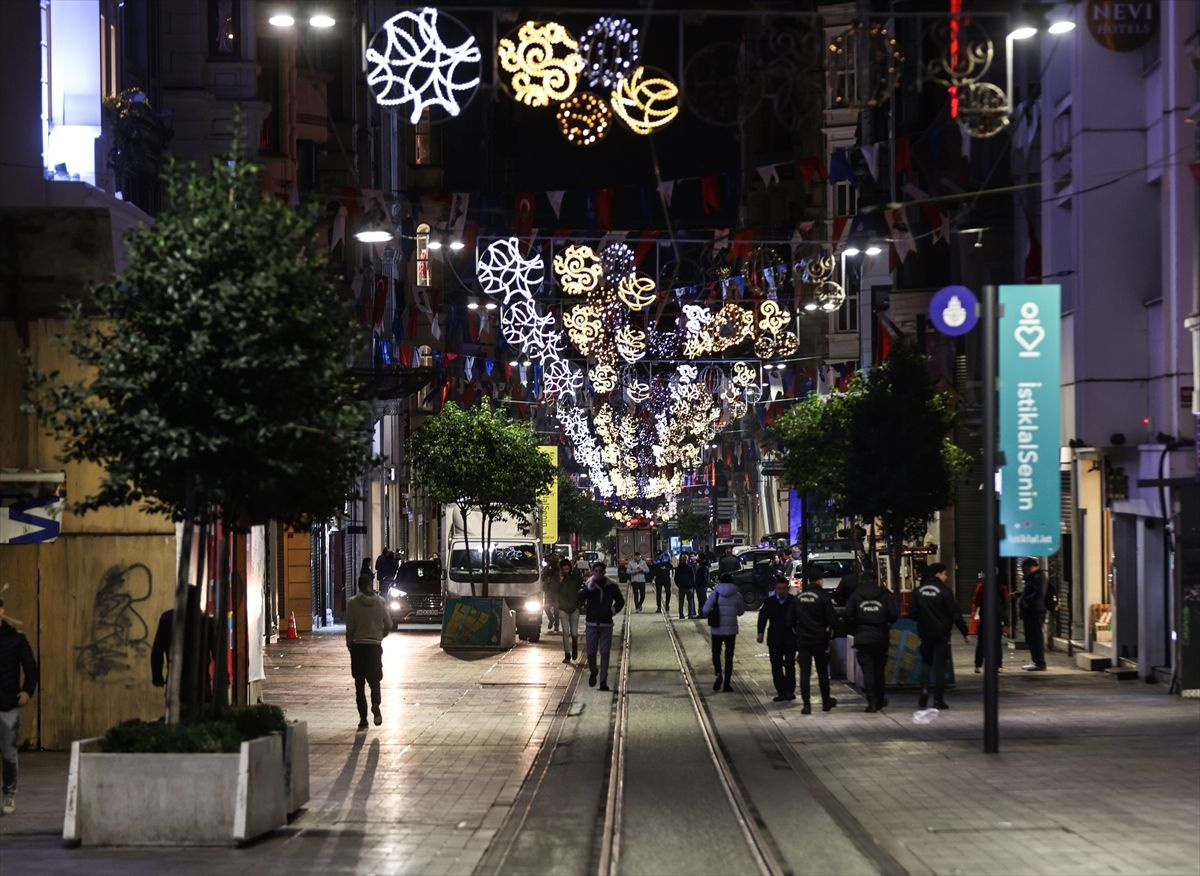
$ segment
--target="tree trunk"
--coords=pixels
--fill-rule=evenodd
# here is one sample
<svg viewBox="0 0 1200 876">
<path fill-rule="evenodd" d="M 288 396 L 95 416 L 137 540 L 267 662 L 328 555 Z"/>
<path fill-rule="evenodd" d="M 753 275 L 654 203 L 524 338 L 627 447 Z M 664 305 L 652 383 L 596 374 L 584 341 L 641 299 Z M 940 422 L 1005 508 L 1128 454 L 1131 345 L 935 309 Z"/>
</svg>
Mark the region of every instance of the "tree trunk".
<svg viewBox="0 0 1200 876">
<path fill-rule="evenodd" d="M 492 520 L 491 515 L 483 514 L 482 519 L 481 533 L 483 540 L 483 550 L 482 597 L 489 597 L 489 581 L 490 551 Z"/>
<path fill-rule="evenodd" d="M 214 601 L 216 627 L 215 632 L 214 683 L 212 709 L 212 718 L 219 718 L 229 704 L 228 690 L 229 684 L 228 662 L 229 646 L 229 615 L 231 579 L 230 570 L 230 533 L 226 521 L 221 522 L 218 546 L 218 563 L 217 584 Z"/>
<path fill-rule="evenodd" d="M 182 715 L 181 690 L 188 593 L 188 574 L 191 562 L 192 534 L 195 498 L 193 488 L 189 485 L 186 495 L 185 512 L 181 536 L 181 551 L 178 563 L 170 650 L 168 657 L 167 699 L 166 720 L 168 724 L 180 723 Z"/>
<path fill-rule="evenodd" d="M 807 580 L 808 568 L 809 545 L 808 530 L 808 496 L 807 491 L 802 490 L 800 494 L 801 514 L 802 520 L 800 537 L 801 551 L 801 568 L 804 584 Z"/>
<path fill-rule="evenodd" d="M 205 693 L 208 689 L 207 678 L 207 642 L 200 603 L 201 593 L 208 575 L 208 549 L 210 525 L 210 509 L 205 505 L 200 505 L 199 514 L 196 570 L 195 583 L 190 585 L 184 621 L 186 625 L 184 641 L 184 653 L 182 661 L 183 687 L 181 694 L 182 704 L 182 714 L 185 721 L 196 720 L 202 711 Z"/>
<path fill-rule="evenodd" d="M 890 526 L 888 534 L 889 542 L 889 555 L 891 559 L 891 580 L 893 593 L 899 595 L 901 591 L 901 570 L 900 565 L 903 552 L 903 535 L 904 529 L 902 520 Z"/>
</svg>

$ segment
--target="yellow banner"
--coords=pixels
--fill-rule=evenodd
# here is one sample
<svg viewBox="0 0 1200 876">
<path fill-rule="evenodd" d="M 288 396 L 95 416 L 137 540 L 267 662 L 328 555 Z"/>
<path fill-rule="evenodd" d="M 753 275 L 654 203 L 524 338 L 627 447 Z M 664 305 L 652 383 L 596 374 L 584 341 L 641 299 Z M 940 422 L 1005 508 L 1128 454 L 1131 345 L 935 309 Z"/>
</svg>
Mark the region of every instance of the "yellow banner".
<svg viewBox="0 0 1200 876">
<path fill-rule="evenodd" d="M 557 511 L 558 493 L 558 481 L 557 476 L 552 481 L 549 490 L 541 495 L 542 543 L 553 546 L 558 540 L 558 515 Z M 558 465 L 558 446 L 542 446 L 539 449 L 546 454 L 557 471 Z"/>
</svg>

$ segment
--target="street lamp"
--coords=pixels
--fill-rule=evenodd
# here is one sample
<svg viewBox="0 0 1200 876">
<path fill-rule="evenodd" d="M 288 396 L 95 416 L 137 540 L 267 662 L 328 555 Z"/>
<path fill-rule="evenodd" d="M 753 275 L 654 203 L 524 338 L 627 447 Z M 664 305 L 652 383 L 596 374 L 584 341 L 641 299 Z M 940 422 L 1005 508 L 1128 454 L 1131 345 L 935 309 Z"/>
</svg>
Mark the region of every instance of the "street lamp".
<svg viewBox="0 0 1200 876">
<path fill-rule="evenodd" d="M 297 23 L 294 15 L 287 11 L 281 10 L 268 17 L 268 23 L 277 28 L 291 28 Z M 308 20 L 308 25 L 315 29 L 325 29 L 333 27 L 336 23 L 336 19 L 325 13 L 318 12 L 312 14 Z"/>
<path fill-rule="evenodd" d="M 1013 59 L 1015 42 L 1027 40 L 1037 35 L 1039 31 L 1039 23 L 1030 18 L 1023 16 L 1018 18 L 1014 27 L 1005 36 L 1006 89 L 1005 94 L 1009 115 L 1014 109 L 1013 92 Z M 1075 30 L 1075 23 L 1071 18 L 1061 15 L 1055 15 L 1047 28 L 1047 32 L 1057 37 Z"/>
</svg>

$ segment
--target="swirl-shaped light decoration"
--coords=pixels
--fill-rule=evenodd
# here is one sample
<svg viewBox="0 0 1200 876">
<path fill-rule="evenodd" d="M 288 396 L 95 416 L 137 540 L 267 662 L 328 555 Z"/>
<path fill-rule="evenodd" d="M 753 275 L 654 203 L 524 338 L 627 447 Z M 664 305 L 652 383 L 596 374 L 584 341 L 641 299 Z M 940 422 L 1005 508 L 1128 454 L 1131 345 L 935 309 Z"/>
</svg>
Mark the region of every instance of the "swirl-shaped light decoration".
<svg viewBox="0 0 1200 876">
<path fill-rule="evenodd" d="M 609 101 L 613 112 L 636 134 L 649 135 L 659 128 L 671 122 L 679 113 L 679 90 L 677 85 L 665 75 L 651 75 L 646 67 L 638 67 L 631 75 L 621 80 L 612 91 Z"/>
<path fill-rule="evenodd" d="M 623 360 L 631 364 L 640 360 L 645 356 L 646 348 L 646 336 L 645 332 L 626 323 L 616 334 L 615 343 L 617 353 Z"/>
<path fill-rule="evenodd" d="M 731 383 L 736 387 L 741 388 L 750 384 L 755 378 L 755 373 L 745 361 L 737 361 L 733 367 L 731 377 Z"/>
<path fill-rule="evenodd" d="M 591 304 L 580 304 L 564 311 L 562 319 L 570 341 L 582 355 L 590 355 L 600 339 L 601 333 L 600 315 L 597 307 Z"/>
<path fill-rule="evenodd" d="M 520 243 L 516 237 L 493 241 L 478 258 L 476 267 L 478 280 L 482 289 L 486 294 L 497 297 L 503 294 L 505 305 L 514 297 L 531 298 L 534 290 L 542 284 L 544 277 L 544 263 L 540 254 L 535 253 L 531 258 L 525 259 L 520 252 Z"/>
<path fill-rule="evenodd" d="M 428 6 L 420 9 L 400 12 L 387 20 L 366 48 L 367 82 L 379 106 L 394 107 L 410 104 L 409 122 L 416 125 L 427 108 L 439 107 L 452 117 L 461 113 L 460 98 L 469 96 L 479 84 L 482 54 L 474 38 L 462 24 L 452 17 Z M 455 26 L 464 39 L 455 45 L 447 45 Z"/>
<path fill-rule="evenodd" d="M 602 87 L 610 90 L 625 76 L 637 61 L 640 53 L 638 28 L 624 18 L 603 16 L 584 32 L 579 42 L 579 51 L 585 62 L 583 74 L 591 88 Z"/>
<path fill-rule="evenodd" d="M 589 378 L 596 393 L 603 394 L 611 392 L 617 386 L 617 374 L 615 369 L 611 365 L 601 364 L 592 368 L 589 374 Z"/>
<path fill-rule="evenodd" d="M 553 266 L 560 286 L 566 295 L 588 295 L 598 290 L 603 276 L 603 270 L 599 258 L 591 248 L 585 245 L 570 245 L 553 258 Z"/>
<path fill-rule="evenodd" d="M 552 101 L 564 101 L 575 92 L 584 62 L 578 51 L 578 43 L 562 24 L 555 22 L 526 21 L 518 28 L 516 40 L 505 38 L 500 40 L 498 46 L 498 58 L 501 69 L 510 74 L 514 99 L 531 107 L 545 107 Z"/>
<path fill-rule="evenodd" d="M 789 316 L 775 300 L 767 300 L 760 303 L 758 327 L 761 331 L 773 335 L 778 334 L 787 324 Z"/>
<path fill-rule="evenodd" d="M 657 298 L 656 284 L 653 279 L 636 273 L 632 272 L 618 283 L 616 295 L 626 307 L 635 312 L 642 311 L 651 305 Z"/>
<path fill-rule="evenodd" d="M 626 387 L 626 394 L 630 401 L 635 404 L 641 404 L 647 401 L 650 395 L 650 388 L 648 384 L 642 381 L 636 380 L 629 383 Z"/>
<path fill-rule="evenodd" d="M 709 348 L 714 352 L 722 352 L 736 346 L 751 337 L 753 332 L 754 316 L 750 309 L 737 304 L 726 303 L 705 326 L 704 333 L 709 339 Z"/>
<path fill-rule="evenodd" d="M 561 104 L 556 115 L 556 120 L 563 135 L 569 142 L 582 146 L 591 145 L 605 138 L 611 126 L 612 112 L 605 100 L 590 93 L 584 92 L 570 96 Z"/>
</svg>

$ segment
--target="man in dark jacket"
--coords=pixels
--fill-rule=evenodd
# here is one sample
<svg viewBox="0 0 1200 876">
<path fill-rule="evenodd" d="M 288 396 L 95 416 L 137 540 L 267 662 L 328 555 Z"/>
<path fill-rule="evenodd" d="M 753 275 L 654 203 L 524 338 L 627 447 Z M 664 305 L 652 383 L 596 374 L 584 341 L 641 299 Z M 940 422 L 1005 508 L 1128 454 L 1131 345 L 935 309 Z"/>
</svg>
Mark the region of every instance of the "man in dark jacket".
<svg viewBox="0 0 1200 876">
<path fill-rule="evenodd" d="M 863 678 L 863 685 L 867 701 L 866 712 L 874 713 L 886 706 L 885 687 L 885 671 L 890 638 L 890 627 L 900 616 L 894 595 L 879 585 L 874 572 L 862 572 L 860 581 L 847 606 L 847 620 L 855 638 L 854 643 Z"/>
<path fill-rule="evenodd" d="M 39 679 L 38 667 L 27 638 L 6 617 L 4 602 L 0 597 L 0 758 L 2 762 L 2 799 L 0 803 L 0 814 L 9 815 L 15 813 L 15 795 L 17 787 L 18 767 L 17 757 L 19 739 L 21 711 L 36 691 Z"/>
<path fill-rule="evenodd" d="M 1030 651 L 1030 663 L 1023 666 L 1025 671 L 1045 671 L 1047 667 L 1045 657 L 1044 634 L 1046 579 L 1037 558 L 1029 557 L 1022 561 L 1023 587 L 1019 600 L 1025 638 Z"/>
<path fill-rule="evenodd" d="M 852 560 L 849 565 L 851 570 L 841 578 L 832 595 L 832 600 L 835 605 L 843 607 L 847 606 L 850 598 L 856 590 L 860 582 L 861 566 L 857 560 Z"/>
<path fill-rule="evenodd" d="M 682 553 L 675 571 L 675 585 L 678 590 L 678 612 L 679 619 L 683 619 L 685 597 L 687 604 L 688 618 L 696 617 L 695 592 L 695 572 L 688 554 Z"/>
<path fill-rule="evenodd" d="M 967 628 L 956 598 L 946 583 L 948 575 L 945 563 L 935 563 L 928 567 L 925 580 L 913 594 L 908 617 L 917 622 L 921 656 L 919 708 L 925 709 L 929 702 L 929 675 L 933 673 L 934 707 L 940 709 L 949 709 L 944 699 L 945 678 L 950 656 L 950 639 L 953 628 L 957 627 L 967 641 Z"/>
<path fill-rule="evenodd" d="M 614 615 L 623 610 L 625 602 L 618 586 L 606 578 L 604 563 L 595 563 L 592 568 L 592 574 L 578 592 L 578 600 L 585 610 L 585 650 L 590 672 L 588 686 L 595 686 L 599 675 L 601 691 L 608 691 L 607 678 L 611 647 Z M 599 652 L 599 667 L 597 667 L 597 652 Z"/>
<path fill-rule="evenodd" d="M 656 613 L 661 613 L 664 607 L 668 613 L 670 612 L 671 590 L 671 575 L 672 571 L 669 559 L 665 555 L 655 565 L 653 570 L 656 599 Z"/>
<path fill-rule="evenodd" d="M 765 599 L 760 608 L 757 626 L 757 642 L 761 644 L 766 636 L 772 671 L 773 682 L 777 695 L 773 698 L 774 702 L 795 700 L 795 664 L 797 644 L 795 629 L 796 625 L 796 598 L 790 594 L 787 579 L 780 578 L 774 582 L 774 593 Z"/>
<path fill-rule="evenodd" d="M 731 580 L 730 575 L 738 571 L 741 567 L 740 561 L 732 555 L 731 549 L 726 546 L 722 555 L 718 561 L 718 576 L 720 581 L 726 581 Z"/>
<path fill-rule="evenodd" d="M 803 590 L 796 598 L 796 627 L 801 696 L 803 703 L 802 714 L 811 714 L 811 672 L 815 663 L 823 711 L 829 712 L 838 702 L 830 693 L 829 647 L 832 634 L 837 621 L 835 610 L 830 599 L 824 592 L 822 575 L 819 570 L 809 571 Z"/>
<path fill-rule="evenodd" d="M 694 571 L 697 605 L 701 607 L 707 602 L 709 582 L 709 565 L 705 560 L 704 554 L 693 552 L 692 556 Z"/>
</svg>

